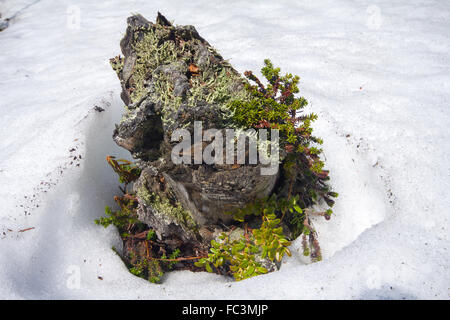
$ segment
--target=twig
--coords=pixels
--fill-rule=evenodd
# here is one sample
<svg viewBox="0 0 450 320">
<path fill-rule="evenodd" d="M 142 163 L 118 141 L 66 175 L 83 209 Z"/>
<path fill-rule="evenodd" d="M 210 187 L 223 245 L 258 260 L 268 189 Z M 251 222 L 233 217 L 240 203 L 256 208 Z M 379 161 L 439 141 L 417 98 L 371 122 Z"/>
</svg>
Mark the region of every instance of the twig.
<svg viewBox="0 0 450 320">
<path fill-rule="evenodd" d="M 149 250 L 149 246 L 147 241 L 144 242 L 146 247 L 146 252 L 147 258 L 150 258 Z"/>
<path fill-rule="evenodd" d="M 288 194 L 288 198 L 287 200 L 289 201 L 291 196 L 293 184 L 294 181 L 296 176 L 294 174 L 291 180 Z M 285 215 L 287 208 L 284 209 L 280 222 L 281 220 L 282 222 Z"/>
<path fill-rule="evenodd" d="M 30 230 L 35 229 L 35 227 L 32 227 L 24 229 L 17 231 L 20 232 L 24 232 Z"/>
<path fill-rule="evenodd" d="M 168 259 L 158 258 L 149 257 L 149 259 L 153 260 L 164 261 L 171 261 L 175 262 L 179 261 L 194 260 L 200 259 L 202 258 L 206 258 L 208 257 L 206 254 L 205 256 L 191 257 L 184 257 L 172 259 Z"/>
</svg>

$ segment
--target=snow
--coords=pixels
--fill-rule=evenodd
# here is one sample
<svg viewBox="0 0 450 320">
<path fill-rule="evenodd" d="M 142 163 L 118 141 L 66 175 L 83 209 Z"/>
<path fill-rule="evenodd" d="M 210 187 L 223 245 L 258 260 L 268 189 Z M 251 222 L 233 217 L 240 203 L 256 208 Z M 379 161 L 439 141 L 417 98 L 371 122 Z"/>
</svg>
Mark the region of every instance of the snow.
<svg viewBox="0 0 450 320">
<path fill-rule="evenodd" d="M 449 133 L 450 3 L 437 1 L 355 1 L 262 1 L 258 2 L 164 1 L 1 1 L 0 10 L 3 19 L 12 17 L 8 28 L 0 33 L 0 200 L 0 298 L 39 299 L 180 299 L 450 299 L 449 240 L 450 137 Z M 304 265 L 299 241 L 294 242 L 294 257 L 285 260 L 281 271 L 237 283 L 209 273 L 171 272 L 160 286 L 132 276 L 110 247 L 120 247 L 120 238 L 113 228 L 104 229 L 93 224 L 118 191 L 116 178 L 104 160 L 106 155 L 130 156 L 112 142 L 112 131 L 122 112 L 119 83 L 107 60 L 119 53 L 119 42 L 125 31 L 126 17 L 137 11 L 153 21 L 158 10 L 177 24 L 191 24 L 240 71 L 260 69 L 263 59 L 268 57 L 285 71 L 300 75 L 302 92 L 319 118 L 314 127 L 316 134 L 324 139 L 324 152 L 333 188 L 339 193 L 332 220 L 316 220 L 324 261 Z M 106 110 L 100 113 L 93 110 L 95 104 Z"/>
</svg>

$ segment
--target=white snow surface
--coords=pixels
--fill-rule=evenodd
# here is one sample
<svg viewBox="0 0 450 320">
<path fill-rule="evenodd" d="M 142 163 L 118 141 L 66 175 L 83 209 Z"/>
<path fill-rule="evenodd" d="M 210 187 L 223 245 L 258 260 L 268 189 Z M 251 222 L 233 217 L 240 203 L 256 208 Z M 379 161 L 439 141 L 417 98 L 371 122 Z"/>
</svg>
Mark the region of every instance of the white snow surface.
<svg viewBox="0 0 450 320">
<path fill-rule="evenodd" d="M 30 1 L 4 1 L 0 2 L 1 18 L 14 17 L 0 36 L 0 298 L 7 299 L 386 299 L 450 299 L 449 257 L 450 121 L 450 2 L 444 1 L 216 1 Z M 112 197 L 119 192 L 115 175 L 103 159 L 109 154 L 129 158 L 128 153 L 114 144 L 111 135 L 123 109 L 119 82 L 107 59 L 120 53 L 119 42 L 125 32 L 127 16 L 137 12 L 154 21 L 158 10 L 179 25 L 190 24 L 241 72 L 260 69 L 264 58 L 269 58 L 284 71 L 300 75 L 302 95 L 310 101 L 310 110 L 318 113 L 319 119 L 314 125 L 315 133 L 324 139 L 324 157 L 332 178 L 332 188 L 339 193 L 332 220 L 316 220 L 324 261 L 312 264 L 303 263 L 300 241 L 293 243 L 294 257 L 285 259 L 280 271 L 238 282 L 213 274 L 184 271 L 168 273 L 163 284 L 157 285 L 131 275 L 111 247 L 122 245 L 114 227 L 105 229 L 93 223 L 113 201 Z M 106 109 L 101 114 L 92 109 L 95 105 Z"/>
</svg>

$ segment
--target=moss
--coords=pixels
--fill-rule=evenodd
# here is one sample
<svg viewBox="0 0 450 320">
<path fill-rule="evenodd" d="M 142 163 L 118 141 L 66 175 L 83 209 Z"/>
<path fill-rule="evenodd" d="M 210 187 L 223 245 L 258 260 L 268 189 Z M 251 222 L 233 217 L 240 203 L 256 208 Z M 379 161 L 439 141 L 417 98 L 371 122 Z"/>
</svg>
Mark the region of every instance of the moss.
<svg viewBox="0 0 450 320">
<path fill-rule="evenodd" d="M 134 275 L 148 280 L 153 283 L 161 283 L 161 278 L 164 274 L 163 270 L 159 261 L 157 260 L 144 258 L 144 259 L 136 263 L 131 267 L 129 268 L 130 272 Z"/>
<path fill-rule="evenodd" d="M 153 283 L 159 283 L 161 282 L 161 278 L 164 274 L 164 273 L 158 260 L 147 260 L 147 261 L 148 280 Z"/>
<path fill-rule="evenodd" d="M 149 191 L 145 186 L 141 186 L 137 191 L 137 197 L 141 200 L 147 205 L 151 207 L 155 210 L 157 214 L 164 216 L 170 220 L 176 222 L 179 226 L 184 226 L 191 230 L 195 230 L 197 226 L 190 212 L 182 207 L 180 203 L 177 203 L 174 205 L 170 203 L 169 199 L 161 197 L 154 193 Z"/>
</svg>

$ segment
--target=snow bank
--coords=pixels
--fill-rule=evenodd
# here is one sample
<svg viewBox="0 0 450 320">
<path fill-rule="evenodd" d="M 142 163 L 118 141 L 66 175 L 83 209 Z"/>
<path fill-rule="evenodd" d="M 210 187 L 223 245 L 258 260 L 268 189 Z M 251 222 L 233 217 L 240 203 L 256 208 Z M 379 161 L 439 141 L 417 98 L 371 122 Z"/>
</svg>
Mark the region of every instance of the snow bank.
<svg viewBox="0 0 450 320">
<path fill-rule="evenodd" d="M 328 1 L 305 3 L 282 1 L 255 4 L 229 1 L 216 4 L 210 2 L 122 1 L 96 2 L 84 1 L 0 1 L 2 18 L 15 16 L 7 29 L 0 33 L 0 137 L 0 294 L 0 298 L 100 298 L 143 299 L 192 298 L 361 299 L 448 299 L 450 278 L 448 245 L 450 168 L 449 103 L 450 39 L 448 35 L 450 4 L 436 1 L 424 1 L 413 7 L 407 0 L 398 2 Z M 286 260 L 281 271 L 235 283 L 222 277 L 205 273 L 171 272 L 162 285 L 154 285 L 131 275 L 111 247 L 120 247 L 120 238 L 113 228 L 104 229 L 93 224 L 118 191 L 116 179 L 104 160 L 107 154 L 129 156 L 112 142 L 112 131 L 121 114 L 120 85 L 107 60 L 119 53 L 119 42 L 125 29 L 125 19 L 132 12 L 139 12 L 152 20 L 158 10 L 178 24 L 191 24 L 240 71 L 260 69 L 263 59 L 267 57 L 284 70 L 300 75 L 302 92 L 320 118 L 314 126 L 318 136 L 323 137 L 326 163 L 331 172 L 333 188 L 340 194 L 331 221 L 316 221 L 325 261 L 304 265 L 299 242 L 294 243 L 294 257 Z M 106 110 L 100 113 L 92 109 L 96 105 Z"/>
</svg>

